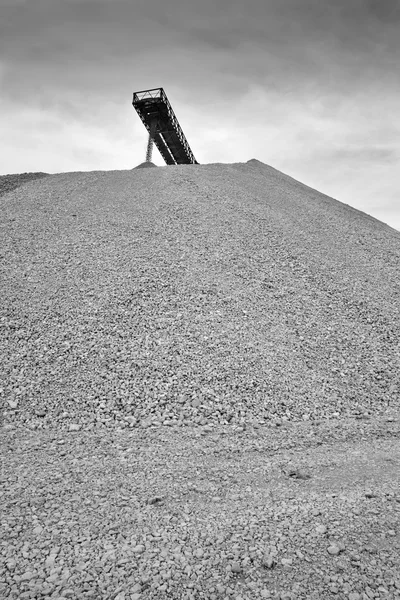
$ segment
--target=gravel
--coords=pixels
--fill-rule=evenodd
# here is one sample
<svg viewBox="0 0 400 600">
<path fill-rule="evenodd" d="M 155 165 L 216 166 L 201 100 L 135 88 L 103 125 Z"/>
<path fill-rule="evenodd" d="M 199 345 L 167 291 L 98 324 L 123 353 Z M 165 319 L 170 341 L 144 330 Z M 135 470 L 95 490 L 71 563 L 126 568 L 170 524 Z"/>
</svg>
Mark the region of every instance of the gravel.
<svg viewBox="0 0 400 600">
<path fill-rule="evenodd" d="M 0 317 L 1 334 L 0 431 L 2 466 L 0 478 L 0 594 L 7 598 L 197 599 L 304 598 L 399 598 L 399 462 L 399 297 L 400 233 L 378 221 L 309 188 L 254 159 L 245 164 L 176 166 L 113 172 L 34 174 L 1 177 L 3 228 L 0 245 L 2 298 Z"/>
<path fill-rule="evenodd" d="M 256 161 L 244 164 L 164 167 L 113 172 L 71 173 L 49 176 L 21 187 L 1 198 L 4 234 L 1 242 L 3 303 L 1 309 L 3 383 L 6 422 L 22 422 L 34 428 L 52 424 L 68 428 L 71 421 L 87 427 L 110 420 L 127 427 L 146 427 L 153 423 L 164 424 L 277 422 L 321 419 L 369 414 L 388 414 L 398 406 L 400 387 L 400 311 L 400 233 L 367 215 L 327 197 Z"/>
<path fill-rule="evenodd" d="M 136 169 L 141 168 L 149 168 L 156 167 L 156 165 L 150 161 L 145 161 L 137 166 Z"/>
<path fill-rule="evenodd" d="M 327 442 L 323 430 L 313 432 L 313 424 L 290 424 L 281 429 L 269 426 L 239 434 L 230 426 L 206 433 L 197 427 L 179 429 L 159 428 L 66 433 L 53 430 L 35 432 L 13 427 L 5 427 L 1 440 L 3 463 L 1 478 L 2 535 L 0 541 L 0 588 L 5 598 L 114 598 L 139 599 L 174 598 L 275 598 L 347 598 L 350 593 L 394 600 L 399 597 L 400 499 L 398 480 L 400 420 L 386 429 L 384 423 L 365 441 L 359 441 L 355 424 L 347 423 L 347 436 Z M 309 470 L 309 480 L 294 480 L 285 474 L 291 463 Z M 365 498 L 365 488 L 375 491 L 374 498 Z M 320 533 L 321 520 L 327 527 L 325 535 Z"/>
<path fill-rule="evenodd" d="M 40 172 L 36 173 L 10 174 L 0 176 L 0 197 L 11 192 L 21 186 L 32 181 L 48 176 L 49 175 L 45 173 Z"/>
</svg>

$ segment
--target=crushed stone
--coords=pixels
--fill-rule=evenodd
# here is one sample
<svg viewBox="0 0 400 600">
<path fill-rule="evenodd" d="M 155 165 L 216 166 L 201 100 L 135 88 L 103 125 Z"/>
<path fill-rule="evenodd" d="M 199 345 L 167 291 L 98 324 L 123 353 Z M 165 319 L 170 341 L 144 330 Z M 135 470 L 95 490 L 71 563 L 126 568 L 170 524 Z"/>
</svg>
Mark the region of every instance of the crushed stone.
<svg viewBox="0 0 400 600">
<path fill-rule="evenodd" d="M 397 600 L 400 596 L 400 531 L 399 296 L 400 234 L 369 216 L 328 197 L 253 159 L 246 164 L 185 166 L 110 172 L 17 175 L 0 178 L 2 222 L 0 257 L 2 300 L 0 308 L 0 448 L 2 467 L 0 474 L 0 598 L 90 598 L 127 600 L 252 599 L 352 598 Z"/>
</svg>

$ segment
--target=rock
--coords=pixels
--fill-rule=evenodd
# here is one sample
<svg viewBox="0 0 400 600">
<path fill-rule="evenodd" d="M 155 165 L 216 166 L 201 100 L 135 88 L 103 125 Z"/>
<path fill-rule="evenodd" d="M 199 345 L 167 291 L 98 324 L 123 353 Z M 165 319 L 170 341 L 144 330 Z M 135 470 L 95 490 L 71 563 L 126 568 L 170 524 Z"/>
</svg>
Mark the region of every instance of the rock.
<svg viewBox="0 0 400 600">
<path fill-rule="evenodd" d="M 290 566 L 293 562 L 293 560 L 289 558 L 283 558 L 281 561 L 282 565 L 285 566 Z"/>
<path fill-rule="evenodd" d="M 335 544 L 331 544 L 333 545 L 329 546 L 327 550 L 330 555 L 335 556 L 339 555 L 340 551 L 340 548 Z"/>
<path fill-rule="evenodd" d="M 163 497 L 159 496 L 154 496 L 156 497 L 153 497 L 148 500 L 148 504 L 150 505 L 154 505 L 161 504 L 163 501 Z"/>
<path fill-rule="evenodd" d="M 232 565 L 231 569 L 232 573 L 234 573 L 238 574 L 242 572 L 242 570 L 241 565 L 237 562 L 233 562 Z"/>
<path fill-rule="evenodd" d="M 361 557 L 360 556 L 360 555 L 355 552 L 349 552 L 349 556 L 350 560 L 355 562 L 359 562 Z"/>
<path fill-rule="evenodd" d="M 296 468 L 292 468 L 288 469 L 287 474 L 290 478 L 301 480 L 307 480 L 311 478 L 311 475 L 310 475 L 304 471 Z"/>
<path fill-rule="evenodd" d="M 265 557 L 264 558 L 262 561 L 262 565 L 263 567 L 268 569 L 272 569 L 275 563 L 275 562 L 274 558 L 270 555 Z"/>
<path fill-rule="evenodd" d="M 7 561 L 6 565 L 8 569 L 8 570 L 12 571 L 15 570 L 16 566 L 16 561 L 13 559 L 11 559 Z"/>
<path fill-rule="evenodd" d="M 15 409 L 17 408 L 18 404 L 18 400 L 9 400 L 7 401 L 10 407 L 10 408 Z"/>
<path fill-rule="evenodd" d="M 133 552 L 136 554 L 142 554 L 145 550 L 145 546 L 143 545 L 138 545 L 133 548 Z"/>
<path fill-rule="evenodd" d="M 328 533 L 327 532 L 327 527 L 325 525 L 321 524 L 319 524 L 316 528 L 317 533 L 322 534 Z"/>
<path fill-rule="evenodd" d="M 36 527 L 33 530 L 33 534 L 38 535 L 40 535 L 42 533 L 43 529 L 40 525 Z"/>
<path fill-rule="evenodd" d="M 357 592 L 353 592 L 349 594 L 348 599 L 351 600 L 360 600 L 360 594 L 357 593 Z"/>
<path fill-rule="evenodd" d="M 80 424 L 72 423 L 69 426 L 69 430 L 70 432 L 75 431 L 79 431 L 81 429 L 81 425 Z"/>
<path fill-rule="evenodd" d="M 368 490 L 365 493 L 365 497 L 368 498 L 373 498 L 377 497 L 377 494 L 375 492 Z"/>
<path fill-rule="evenodd" d="M 34 578 L 35 576 L 34 572 L 30 571 L 26 571 L 20 578 L 20 581 L 28 581 Z"/>
<path fill-rule="evenodd" d="M 45 562 L 45 566 L 48 568 L 52 568 L 54 566 L 56 558 L 54 555 L 49 555 L 51 556 L 48 556 Z"/>
</svg>

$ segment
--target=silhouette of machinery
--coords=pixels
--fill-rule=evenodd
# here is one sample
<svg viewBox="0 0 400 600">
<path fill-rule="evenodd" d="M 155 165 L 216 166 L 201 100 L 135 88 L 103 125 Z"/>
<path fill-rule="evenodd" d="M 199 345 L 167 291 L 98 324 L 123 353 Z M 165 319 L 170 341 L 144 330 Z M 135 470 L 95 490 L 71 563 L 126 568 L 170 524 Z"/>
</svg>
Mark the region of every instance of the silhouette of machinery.
<svg viewBox="0 0 400 600">
<path fill-rule="evenodd" d="M 192 152 L 163 88 L 154 88 L 156 89 L 147 90 L 134 93 L 132 103 L 147 130 L 149 134 L 146 156 L 146 161 L 150 163 L 152 156 L 153 144 L 154 142 L 167 165 L 186 164 L 199 164 L 196 160 Z"/>
</svg>

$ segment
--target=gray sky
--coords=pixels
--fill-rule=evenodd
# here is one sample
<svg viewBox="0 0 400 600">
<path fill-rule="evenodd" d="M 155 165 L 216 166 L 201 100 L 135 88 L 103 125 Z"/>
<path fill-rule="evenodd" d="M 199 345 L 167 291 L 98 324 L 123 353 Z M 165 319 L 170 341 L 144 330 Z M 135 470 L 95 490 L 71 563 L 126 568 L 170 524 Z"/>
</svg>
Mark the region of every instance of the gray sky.
<svg viewBox="0 0 400 600">
<path fill-rule="evenodd" d="M 113 0 L 0 0 L 0 174 L 33 171 L 51 172 L 132 168 L 144 160 L 147 133 L 131 104 L 133 91 L 163 86 L 199 163 L 224 162 L 244 162 L 254 157 L 339 200 L 364 211 L 400 230 L 400 77 L 400 0 Z M 164 164 L 155 151 L 154 162 Z"/>
</svg>

